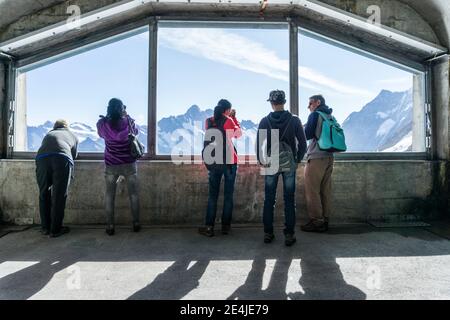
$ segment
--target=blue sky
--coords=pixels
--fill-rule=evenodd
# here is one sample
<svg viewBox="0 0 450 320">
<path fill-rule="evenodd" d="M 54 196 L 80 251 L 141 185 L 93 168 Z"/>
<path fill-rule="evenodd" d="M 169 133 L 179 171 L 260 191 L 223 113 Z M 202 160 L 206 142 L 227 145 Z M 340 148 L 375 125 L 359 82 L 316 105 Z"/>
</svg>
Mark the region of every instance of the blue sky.
<svg viewBox="0 0 450 320">
<path fill-rule="evenodd" d="M 289 95 L 288 68 L 288 30 L 208 29 L 160 29 L 158 60 L 158 118 L 182 114 L 195 103 L 202 109 L 213 108 L 221 97 L 229 99 L 237 110 L 238 119 L 258 121 L 270 112 L 270 105 L 266 102 L 269 92 L 274 89 L 285 90 Z M 55 63 L 29 72 L 27 78 L 28 125 L 36 125 L 58 118 L 65 118 L 72 122 L 81 122 L 94 125 L 99 115 L 105 113 L 108 100 L 113 97 L 120 97 L 128 107 L 129 112 L 142 124 L 146 124 L 147 114 L 148 60 L 148 32 Z M 300 36 L 299 48 L 300 98 L 300 117 L 305 122 L 308 115 L 306 108 L 309 96 L 318 93 L 323 93 L 339 121 L 343 122 L 351 112 L 358 111 L 383 89 L 398 91 L 408 90 L 412 85 L 412 74 L 305 36 Z"/>
</svg>

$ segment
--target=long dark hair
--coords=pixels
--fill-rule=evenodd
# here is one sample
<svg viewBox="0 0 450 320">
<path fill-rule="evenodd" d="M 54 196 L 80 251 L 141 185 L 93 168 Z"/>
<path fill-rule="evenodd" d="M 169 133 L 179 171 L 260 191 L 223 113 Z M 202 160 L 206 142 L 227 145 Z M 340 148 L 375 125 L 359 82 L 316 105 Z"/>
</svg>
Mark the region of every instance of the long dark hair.
<svg viewBox="0 0 450 320">
<path fill-rule="evenodd" d="M 107 110 L 107 118 L 111 123 L 114 128 L 118 127 L 120 121 L 123 117 L 125 107 L 123 103 L 120 99 L 114 98 L 109 101 L 109 102 Z"/>
<path fill-rule="evenodd" d="M 228 110 L 232 108 L 232 104 L 227 100 L 223 99 L 224 100 L 220 100 L 217 106 L 214 111 L 214 119 L 216 123 L 220 122 L 225 120 L 225 116 L 223 114 Z"/>
</svg>

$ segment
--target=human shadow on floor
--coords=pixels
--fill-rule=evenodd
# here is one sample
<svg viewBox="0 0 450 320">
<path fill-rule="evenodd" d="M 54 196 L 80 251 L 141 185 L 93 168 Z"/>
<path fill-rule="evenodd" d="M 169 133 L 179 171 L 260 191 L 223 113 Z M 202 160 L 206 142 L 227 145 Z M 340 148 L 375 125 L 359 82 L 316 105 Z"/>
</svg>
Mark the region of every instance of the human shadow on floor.
<svg viewBox="0 0 450 320">
<path fill-rule="evenodd" d="M 254 259 L 251 270 L 244 284 L 235 291 L 227 300 L 265 300 L 269 299 L 276 300 L 347 300 L 366 300 L 366 294 L 357 288 L 346 283 L 335 257 L 319 256 L 310 256 L 304 254 L 300 259 L 301 275 L 299 283 L 305 292 L 286 293 L 289 274 L 289 270 L 293 260 L 285 257 L 276 260 L 274 268 L 267 289 L 262 290 L 264 274 L 266 270 L 266 259 L 260 256 Z"/>
<path fill-rule="evenodd" d="M 262 290 L 263 284 L 263 279 L 266 268 L 266 259 L 263 257 L 258 257 L 253 260 L 251 272 L 250 271 L 245 283 L 234 292 L 227 300 L 267 300 L 278 299 L 280 300 L 287 299 L 286 290 L 287 285 L 289 268 L 292 260 L 288 259 L 280 260 L 282 259 L 276 260 L 272 274 L 267 288 Z"/>
<path fill-rule="evenodd" d="M 26 300 L 31 298 L 45 288 L 46 286 L 57 273 L 62 271 L 79 261 L 82 256 L 75 253 L 68 253 L 61 255 L 55 255 L 23 269 L 2 278 L 0 278 L 0 300 Z M 68 272 L 67 276 L 69 279 L 70 275 Z M 68 291 L 68 288 L 62 288 L 62 290 L 67 289 Z"/>
<path fill-rule="evenodd" d="M 358 288 L 351 285 L 346 282 L 338 264 L 336 258 L 319 256 L 303 256 L 300 262 L 301 272 L 302 274 L 299 283 L 304 292 L 289 293 L 288 296 L 291 300 L 363 300 L 367 299 L 366 294 Z"/>
<path fill-rule="evenodd" d="M 205 260 L 195 262 L 195 264 L 189 268 L 192 261 L 190 258 L 177 261 L 173 264 L 165 271 L 157 276 L 151 283 L 141 290 L 132 295 L 128 300 L 179 300 L 183 298 L 199 286 L 199 282 L 204 273 L 209 265 L 209 261 Z"/>
</svg>

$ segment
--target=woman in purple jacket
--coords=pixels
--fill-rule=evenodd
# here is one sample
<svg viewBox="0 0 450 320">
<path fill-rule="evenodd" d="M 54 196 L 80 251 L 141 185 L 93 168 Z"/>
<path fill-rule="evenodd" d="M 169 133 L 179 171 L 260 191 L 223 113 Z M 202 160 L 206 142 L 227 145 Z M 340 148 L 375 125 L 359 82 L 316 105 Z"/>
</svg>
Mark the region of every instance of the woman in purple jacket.
<svg viewBox="0 0 450 320">
<path fill-rule="evenodd" d="M 138 233 L 141 229 L 139 219 L 139 196 L 136 159 L 131 156 L 131 152 L 129 140 L 129 135 L 130 131 L 136 136 L 139 132 L 134 120 L 127 114 L 126 107 L 121 100 L 115 98 L 110 100 L 106 117 L 102 116 L 97 125 L 98 132 L 99 136 L 105 140 L 105 160 L 106 168 L 105 172 L 106 184 L 106 191 L 105 200 L 106 204 L 107 226 L 106 233 L 111 236 L 115 234 L 114 207 L 117 182 L 121 176 L 125 177 L 128 185 L 128 190 L 133 218 L 133 231 Z"/>
</svg>

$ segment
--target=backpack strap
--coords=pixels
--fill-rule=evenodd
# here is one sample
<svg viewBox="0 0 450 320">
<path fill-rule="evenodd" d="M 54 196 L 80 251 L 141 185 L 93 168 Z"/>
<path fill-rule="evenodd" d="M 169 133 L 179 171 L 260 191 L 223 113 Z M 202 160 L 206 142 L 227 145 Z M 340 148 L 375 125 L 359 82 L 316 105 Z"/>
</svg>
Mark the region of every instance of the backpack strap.
<svg viewBox="0 0 450 320">
<path fill-rule="evenodd" d="M 327 122 L 331 124 L 332 122 L 336 122 L 334 120 L 334 117 L 325 113 L 320 111 L 316 111 L 322 118 L 325 122 Z"/>
<path fill-rule="evenodd" d="M 270 121 L 269 117 L 266 117 L 267 123 L 268 121 L 269 129 L 272 130 L 273 129 Z"/>
<path fill-rule="evenodd" d="M 281 142 L 284 138 L 291 124 L 292 120 L 294 117 L 295 116 L 291 116 L 291 117 L 285 130 L 281 138 L 280 139 Z"/>
<path fill-rule="evenodd" d="M 291 124 L 292 120 L 295 117 L 293 116 L 292 115 L 288 122 L 287 127 L 285 129 L 283 134 L 280 138 L 280 143 L 283 140 Z M 270 120 L 267 116 L 266 118 L 269 125 L 269 129 L 272 130 L 273 130 L 273 128 L 271 124 Z"/>
<path fill-rule="evenodd" d="M 128 123 L 129 135 L 133 135 L 134 136 L 133 132 L 132 131 L 132 125 L 130 116 L 127 116 Z"/>
</svg>

